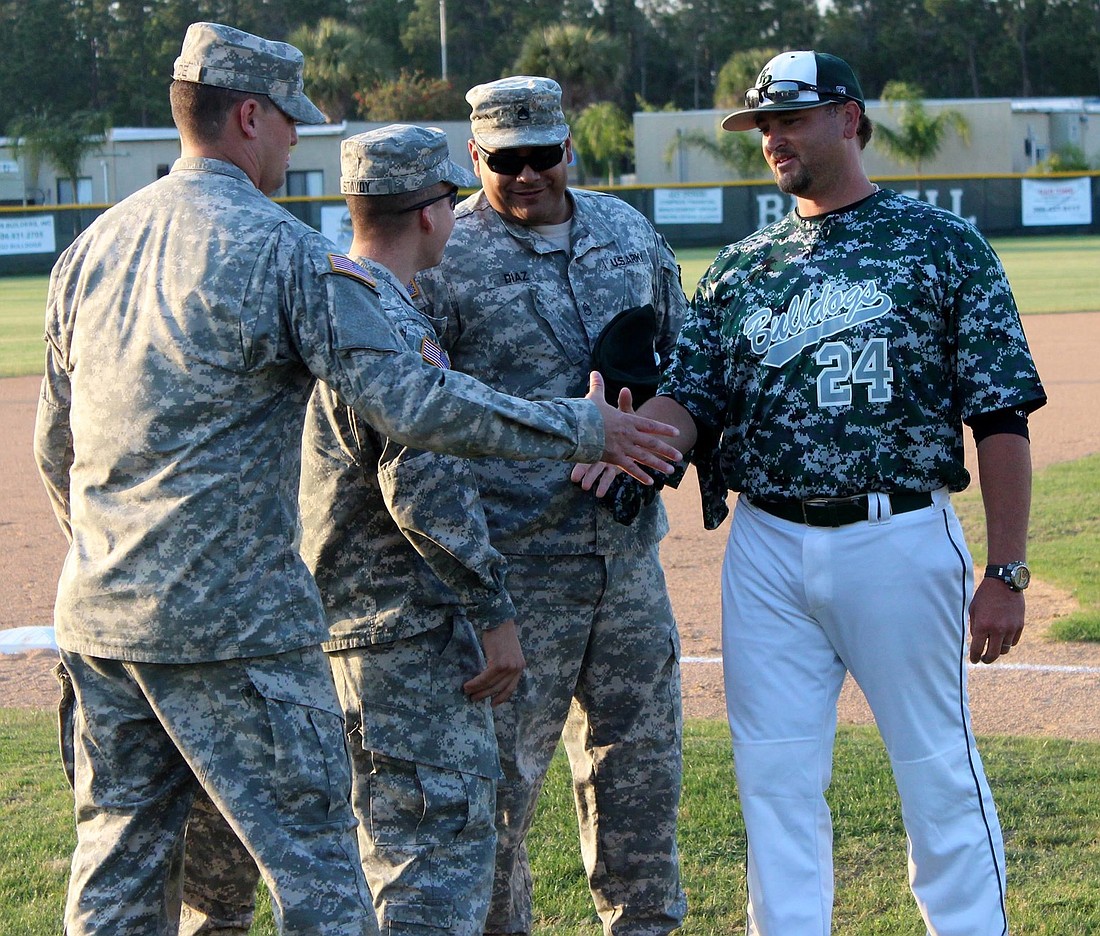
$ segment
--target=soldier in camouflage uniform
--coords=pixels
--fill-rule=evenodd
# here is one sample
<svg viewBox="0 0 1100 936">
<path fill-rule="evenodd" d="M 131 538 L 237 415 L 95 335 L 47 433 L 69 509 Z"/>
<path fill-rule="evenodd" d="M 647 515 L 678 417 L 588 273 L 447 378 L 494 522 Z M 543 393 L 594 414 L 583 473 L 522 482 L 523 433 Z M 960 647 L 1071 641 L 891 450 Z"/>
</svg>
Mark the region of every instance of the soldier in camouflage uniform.
<svg viewBox="0 0 1100 936">
<path fill-rule="evenodd" d="M 320 643 L 327 633 L 316 585 L 295 549 L 301 425 L 315 377 L 323 377 L 372 424 L 398 441 L 478 454 L 571 458 L 610 445 L 627 465 L 642 449 L 651 424 L 612 410 L 601 400 L 528 403 L 501 396 L 461 375 L 447 375 L 408 350 L 383 313 L 369 275 L 266 196 L 283 183 L 297 123 L 324 120 L 302 91 L 302 55 L 297 49 L 216 24 L 198 23 L 188 29 L 170 92 L 184 152 L 170 174 L 101 215 L 59 258 L 51 278 L 46 317 L 46 369 L 36 422 L 35 455 L 58 518 L 71 543 L 59 584 L 55 620 L 65 677 L 70 683 L 77 838 L 66 907 L 67 933 L 149 934 L 173 932 L 178 918 L 182 832 L 194 792 L 200 786 L 237 831 L 262 870 L 283 933 L 371 934 L 378 930 L 357 854 L 342 714 Z"/>
<path fill-rule="evenodd" d="M 529 462 L 520 469 L 496 458 L 474 464 L 493 543 L 509 560 L 508 584 L 528 667 L 511 703 L 494 711 L 504 778 L 498 786 L 496 878 L 486 933 L 531 932 L 531 882 L 525 840 L 544 778 L 559 738 L 563 737 L 573 775 L 584 862 L 595 904 L 608 934 L 666 934 L 678 927 L 687 907 L 680 883 L 676 833 L 681 774 L 681 721 L 678 637 L 657 552 L 668 525 L 660 500 L 648 505 L 632 527 L 623 525 L 570 483 L 568 469 L 548 461 Z M 665 357 L 672 346 L 686 305 L 673 252 L 642 215 L 614 196 L 566 188 L 572 148 L 556 81 L 518 76 L 475 87 L 466 96 L 472 107 L 470 153 L 484 189 L 458 206 L 456 225 L 440 267 L 416 278 L 424 307 L 447 322 L 442 340 L 455 366 L 506 392 L 543 400 L 584 386 L 595 339 L 621 311 L 651 305 L 657 326 L 644 354 Z"/>
<path fill-rule="evenodd" d="M 513 605 L 504 586 L 506 562 L 491 545 L 473 474 L 467 461 L 387 442 L 350 410 L 329 387 L 319 384 L 311 397 L 303 441 L 303 469 L 299 497 L 303 528 L 301 554 L 317 581 L 329 626 L 328 654 L 351 743 L 352 793 L 362 863 L 383 934 L 481 936 L 488 908 L 495 856 L 495 782 L 500 773 L 491 707 L 507 701 L 519 681 L 525 661 L 516 635 Z M 437 130 L 395 124 L 343 140 L 341 189 L 347 197 L 354 237 L 350 253 L 376 282 L 384 311 L 410 347 L 441 368 L 447 364 L 432 323 L 414 307 L 405 286 L 419 269 L 437 265 L 454 222 L 453 209 L 459 187 L 474 187 L 477 179 L 449 159 L 445 134 Z M 193 811 L 186 847 L 183 932 L 190 934 L 248 933 L 257 875 L 254 864 L 216 812 Z M 236 855 L 236 863 L 216 860 L 217 855 Z"/>
<path fill-rule="evenodd" d="M 1030 497 L 1030 457 L 1026 414 L 1046 402 L 1003 269 L 987 242 L 964 220 L 948 212 L 873 186 L 862 169 L 861 151 L 872 133 L 857 78 L 843 60 L 810 50 L 774 57 L 724 126 L 735 131 L 756 129 L 780 190 L 795 196 L 790 215 L 722 251 L 701 282 L 658 396 L 641 410 L 681 425 L 685 448 L 700 434 L 695 452 L 708 528 L 723 519 L 727 490 L 739 491 L 722 576 L 725 681 L 739 792 L 748 835 L 748 932 L 757 936 L 829 936 L 833 893 L 830 817 L 824 794 L 830 779 L 838 694 L 847 671 L 864 690 L 889 754 L 908 835 L 910 883 L 929 933 L 938 936 L 1006 935 L 1004 848 L 996 812 L 970 727 L 964 662 L 968 627 L 970 661 L 991 663 L 1019 641 L 1024 622 L 1025 553 Z M 967 486 L 962 434 L 964 422 L 974 433 L 988 527 L 989 568 L 975 593 L 972 563 L 948 495 Z M 584 485 L 603 484 L 607 475 L 577 470 Z"/>
</svg>

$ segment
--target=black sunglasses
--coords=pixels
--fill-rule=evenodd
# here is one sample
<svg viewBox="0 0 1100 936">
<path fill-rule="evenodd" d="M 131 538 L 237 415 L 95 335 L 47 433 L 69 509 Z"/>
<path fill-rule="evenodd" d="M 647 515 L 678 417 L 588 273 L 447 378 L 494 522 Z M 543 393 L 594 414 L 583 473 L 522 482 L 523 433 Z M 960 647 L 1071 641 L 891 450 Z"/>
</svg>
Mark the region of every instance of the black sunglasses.
<svg viewBox="0 0 1100 936">
<path fill-rule="evenodd" d="M 804 82 L 796 80 L 776 80 L 763 86 L 750 88 L 745 94 L 745 103 L 748 108 L 756 108 L 762 106 L 765 99 L 777 103 L 795 101 L 801 91 L 810 91 L 829 98 L 857 101 L 858 99 L 834 88 L 823 88 Z"/>
<path fill-rule="evenodd" d="M 395 213 L 408 213 L 425 208 L 445 199 L 450 199 L 450 207 L 453 212 L 457 204 L 459 189 L 455 188 L 449 191 L 400 210 Z"/>
<path fill-rule="evenodd" d="M 565 149 L 565 141 L 559 144 L 529 148 L 527 155 L 519 155 L 515 149 L 511 149 L 498 152 L 488 152 L 475 141 L 475 145 L 482 158 L 492 172 L 499 175 L 514 176 L 521 174 L 525 166 L 537 172 L 543 172 L 556 166 L 564 159 Z"/>
</svg>

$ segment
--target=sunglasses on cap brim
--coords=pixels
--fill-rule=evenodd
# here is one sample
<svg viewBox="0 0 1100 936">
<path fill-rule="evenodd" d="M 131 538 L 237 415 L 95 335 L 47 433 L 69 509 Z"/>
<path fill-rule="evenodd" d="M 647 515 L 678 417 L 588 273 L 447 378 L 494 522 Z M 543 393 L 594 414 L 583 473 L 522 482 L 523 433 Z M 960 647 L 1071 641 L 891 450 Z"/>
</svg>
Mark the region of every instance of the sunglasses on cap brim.
<svg viewBox="0 0 1100 936">
<path fill-rule="evenodd" d="M 565 142 L 548 146 L 529 147 L 525 155 L 521 155 L 514 149 L 492 152 L 487 151 L 475 141 L 475 145 L 481 158 L 492 172 L 499 175 L 518 176 L 526 166 L 536 172 L 542 172 L 557 166 L 565 156 Z"/>
<path fill-rule="evenodd" d="M 766 100 L 776 104 L 796 102 L 802 90 L 816 93 L 821 97 L 831 100 L 859 102 L 858 98 L 833 88 L 822 87 L 796 80 L 776 80 L 762 86 L 750 88 L 745 94 L 745 105 L 750 108 L 763 107 Z"/>
</svg>

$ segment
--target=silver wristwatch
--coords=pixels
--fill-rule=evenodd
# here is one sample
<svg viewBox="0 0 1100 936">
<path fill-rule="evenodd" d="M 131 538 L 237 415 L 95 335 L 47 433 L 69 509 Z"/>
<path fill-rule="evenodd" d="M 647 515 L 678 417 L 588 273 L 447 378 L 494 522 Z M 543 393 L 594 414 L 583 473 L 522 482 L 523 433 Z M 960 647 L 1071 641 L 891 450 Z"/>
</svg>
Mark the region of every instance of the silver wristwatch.
<svg viewBox="0 0 1100 936">
<path fill-rule="evenodd" d="M 1030 584 L 1031 572 L 1026 562 L 1016 561 L 1001 565 L 993 564 L 986 565 L 985 578 L 995 578 L 1005 582 L 1012 591 L 1021 592 Z"/>
</svg>

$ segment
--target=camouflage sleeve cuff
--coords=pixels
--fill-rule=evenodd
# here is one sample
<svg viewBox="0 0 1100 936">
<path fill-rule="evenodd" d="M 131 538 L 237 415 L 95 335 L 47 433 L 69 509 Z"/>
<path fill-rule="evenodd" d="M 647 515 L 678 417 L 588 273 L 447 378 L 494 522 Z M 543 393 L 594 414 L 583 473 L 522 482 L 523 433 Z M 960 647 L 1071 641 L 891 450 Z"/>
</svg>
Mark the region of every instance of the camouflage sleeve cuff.
<svg viewBox="0 0 1100 936">
<path fill-rule="evenodd" d="M 485 601 L 476 603 L 469 603 L 465 605 L 466 615 L 479 631 L 485 631 L 494 630 L 509 620 L 514 620 L 516 616 L 516 610 L 511 598 L 507 591 L 503 589 L 487 597 Z"/>
<path fill-rule="evenodd" d="M 578 463 L 589 464 L 599 461 L 604 453 L 605 439 L 603 419 L 595 403 L 586 399 L 567 399 L 558 401 L 568 408 L 576 421 L 577 431 L 577 445 L 573 455 L 566 460 Z"/>
</svg>

